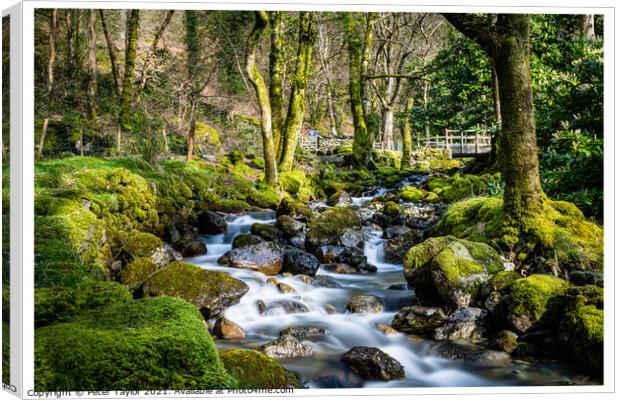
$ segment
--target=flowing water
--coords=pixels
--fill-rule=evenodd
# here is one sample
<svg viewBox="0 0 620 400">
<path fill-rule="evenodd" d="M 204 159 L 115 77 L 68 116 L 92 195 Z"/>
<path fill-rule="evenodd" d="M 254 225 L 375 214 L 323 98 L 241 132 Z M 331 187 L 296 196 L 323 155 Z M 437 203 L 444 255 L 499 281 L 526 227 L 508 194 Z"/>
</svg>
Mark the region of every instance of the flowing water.
<svg viewBox="0 0 620 400">
<path fill-rule="evenodd" d="M 386 335 L 375 327 L 376 323 L 390 324 L 396 312 L 404 305 L 411 304 L 414 292 L 407 290 L 390 290 L 389 286 L 406 284 L 402 265 L 388 263 L 384 261 L 382 233 L 365 228 L 365 253 L 369 263 L 378 267 L 376 274 L 336 274 L 320 268 L 317 275 L 326 275 L 336 280 L 342 288 L 316 287 L 302 282 L 299 277 L 278 275 L 276 279 L 293 287 L 297 294 L 281 294 L 275 285 L 266 282 L 267 276 L 259 272 L 225 267 L 217 264 L 217 259 L 231 248 L 232 241 L 237 235 L 249 232 L 253 223 L 275 223 L 274 212 L 256 212 L 240 216 L 228 216 L 228 233 L 203 237 L 209 254 L 186 260 L 207 269 L 223 271 L 249 285 L 249 291 L 238 304 L 226 309 L 224 316 L 241 326 L 247 337 L 241 341 L 217 340 L 219 348 L 255 348 L 279 337 L 279 331 L 292 325 L 326 328 L 329 334 L 303 340 L 312 345 L 313 355 L 304 358 L 279 360 L 286 367 L 300 374 L 308 387 L 320 387 L 346 385 L 373 387 L 479 386 L 589 384 L 588 378 L 576 375 L 568 365 L 552 361 L 533 361 L 515 360 L 483 365 L 466 363 L 434 356 L 433 349 L 439 342 L 411 335 Z M 376 347 L 391 355 L 404 366 L 406 379 L 387 382 L 363 382 L 339 361 L 342 354 L 357 345 Z M 345 311 L 345 303 L 354 294 L 370 294 L 382 298 L 385 307 L 381 313 L 349 313 Z M 302 303 L 310 311 L 287 314 L 281 302 Z M 372 196 L 352 199 L 354 204 L 363 206 Z M 260 314 L 257 305 L 259 300 L 266 304 L 267 312 Z M 330 315 L 324 308 L 330 304 L 339 311 Z M 382 195 L 386 191 L 380 190 L 371 195 Z"/>
</svg>

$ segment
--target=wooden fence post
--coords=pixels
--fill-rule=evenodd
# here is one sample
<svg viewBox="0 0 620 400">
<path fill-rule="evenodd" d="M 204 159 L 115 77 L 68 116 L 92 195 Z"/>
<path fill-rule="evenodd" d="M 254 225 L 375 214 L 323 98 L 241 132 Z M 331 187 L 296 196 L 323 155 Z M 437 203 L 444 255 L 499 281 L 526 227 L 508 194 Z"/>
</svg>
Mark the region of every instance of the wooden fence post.
<svg viewBox="0 0 620 400">
<path fill-rule="evenodd" d="M 462 129 L 460 132 L 460 142 L 461 154 L 463 154 L 465 153 L 464 144 L 464 132 Z"/>
<path fill-rule="evenodd" d="M 475 139 L 475 153 L 478 154 L 479 150 L 479 136 L 478 132 L 476 132 Z"/>
<path fill-rule="evenodd" d="M 445 137 L 445 144 L 444 149 L 446 149 L 448 148 L 449 138 L 449 131 L 447 127 L 444 129 Z"/>
</svg>

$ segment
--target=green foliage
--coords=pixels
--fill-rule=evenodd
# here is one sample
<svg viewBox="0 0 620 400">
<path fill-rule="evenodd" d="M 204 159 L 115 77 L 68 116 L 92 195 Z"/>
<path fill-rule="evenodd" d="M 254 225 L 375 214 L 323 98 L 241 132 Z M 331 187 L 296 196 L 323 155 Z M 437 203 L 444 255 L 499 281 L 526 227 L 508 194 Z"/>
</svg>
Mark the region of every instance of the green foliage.
<svg viewBox="0 0 620 400">
<path fill-rule="evenodd" d="M 603 140 L 577 131 L 560 131 L 552 136 L 550 147 L 546 148 L 541 159 L 541 178 L 545 192 L 552 197 L 559 199 L 573 202 L 587 215 L 602 221 L 603 217 Z"/>
<path fill-rule="evenodd" d="M 236 388 L 236 382 L 226 371 L 200 314 L 192 305 L 166 296 L 112 305 L 82 316 L 71 322 L 55 324 L 35 330 L 35 389 L 39 391 L 70 390 L 141 390 L 168 388 L 173 389 L 203 389 Z"/>
</svg>

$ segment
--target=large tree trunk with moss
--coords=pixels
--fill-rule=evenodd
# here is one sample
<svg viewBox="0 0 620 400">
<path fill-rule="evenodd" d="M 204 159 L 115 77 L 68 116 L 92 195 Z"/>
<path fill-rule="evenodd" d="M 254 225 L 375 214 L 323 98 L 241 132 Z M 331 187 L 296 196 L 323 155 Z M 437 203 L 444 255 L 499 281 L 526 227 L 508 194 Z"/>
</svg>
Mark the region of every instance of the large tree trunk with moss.
<svg viewBox="0 0 620 400">
<path fill-rule="evenodd" d="M 291 80 L 291 92 L 289 100 L 287 115 L 282 128 L 282 149 L 279 164 L 280 171 L 285 172 L 291 171 L 293 167 L 294 156 L 303 122 L 305 114 L 305 91 L 307 83 L 308 74 L 308 70 L 311 63 L 313 45 L 317 34 L 312 12 L 300 12 L 299 21 L 299 36 L 295 70 Z"/>
<path fill-rule="evenodd" d="M 193 159 L 196 119 L 196 95 L 194 87 L 194 83 L 196 76 L 197 67 L 200 59 L 199 55 L 200 49 L 198 37 L 198 12 L 194 10 L 187 10 L 185 13 L 185 26 L 186 62 L 186 79 L 189 89 L 190 116 L 189 114 L 190 122 L 187 137 L 187 153 L 186 157 L 189 162 Z"/>
<path fill-rule="evenodd" d="M 403 142 L 402 149 L 401 165 L 401 169 L 405 169 L 411 166 L 412 139 L 411 127 L 409 119 L 414 105 L 414 101 L 413 97 L 409 97 L 407 101 L 403 114 L 402 127 L 402 138 Z"/>
<path fill-rule="evenodd" d="M 475 14 L 445 14 L 444 16 L 458 29 L 467 36 L 477 41 L 490 57 L 497 73 L 501 110 L 502 128 L 499 144 L 499 151 L 503 178 L 505 183 L 504 206 L 507 222 L 520 227 L 527 216 L 541 211 L 544 197 L 539 176 L 538 154 L 533 109 L 533 101 L 530 72 L 530 16 L 522 14 L 499 14 L 495 16 L 483 16 Z"/>
<path fill-rule="evenodd" d="M 349 58 L 349 90 L 351 110 L 353 121 L 354 130 L 353 155 L 355 160 L 358 165 L 365 166 L 370 162 L 372 153 L 372 138 L 367 129 L 363 100 L 363 86 L 364 74 L 363 70 L 368 64 L 363 62 L 364 47 L 358 33 L 356 17 L 354 13 L 347 12 L 343 14 L 343 25 Z"/>
<path fill-rule="evenodd" d="M 115 91 L 116 95 L 120 98 L 122 90 L 122 87 L 119 75 L 117 61 L 116 53 L 116 49 L 111 35 L 107 25 L 107 20 L 104 8 L 99 10 L 100 21 L 102 26 L 102 30 L 106 41 L 111 67 L 112 74 L 115 86 Z"/>
<path fill-rule="evenodd" d="M 121 129 L 117 137 L 117 150 L 120 155 L 121 152 L 121 133 L 130 131 L 129 115 L 134 84 L 134 76 L 137 47 L 137 40 L 139 20 L 139 10 L 134 9 L 129 12 L 127 24 L 126 39 L 125 70 L 122 87 L 120 102 L 119 124 Z"/>
<path fill-rule="evenodd" d="M 261 39 L 268 29 L 269 18 L 266 12 L 262 11 L 255 11 L 255 25 L 248 39 L 246 47 L 246 72 L 255 90 L 260 112 L 260 121 L 263 145 L 263 149 L 265 164 L 265 181 L 267 185 L 274 186 L 277 182 L 277 172 L 272 132 L 271 108 L 268 90 L 263 77 L 258 69 L 256 62 L 256 54 Z"/>
<path fill-rule="evenodd" d="M 95 27 L 96 19 L 96 10 L 91 9 L 89 13 L 88 30 L 89 43 L 88 60 L 88 84 L 87 88 L 88 110 L 88 117 L 93 126 L 97 121 L 96 93 L 97 87 L 97 79 L 96 81 L 97 65 L 96 49 L 97 40 Z"/>
<path fill-rule="evenodd" d="M 270 12 L 271 34 L 271 44 L 269 60 L 269 71 L 270 75 L 269 84 L 269 94 L 271 111 L 272 131 L 274 146 L 277 157 L 279 158 L 281 154 L 282 145 L 281 138 L 282 128 L 285 118 L 283 92 L 283 80 L 285 72 L 285 62 L 283 48 L 285 44 L 283 33 L 282 13 L 279 11 Z"/>
</svg>

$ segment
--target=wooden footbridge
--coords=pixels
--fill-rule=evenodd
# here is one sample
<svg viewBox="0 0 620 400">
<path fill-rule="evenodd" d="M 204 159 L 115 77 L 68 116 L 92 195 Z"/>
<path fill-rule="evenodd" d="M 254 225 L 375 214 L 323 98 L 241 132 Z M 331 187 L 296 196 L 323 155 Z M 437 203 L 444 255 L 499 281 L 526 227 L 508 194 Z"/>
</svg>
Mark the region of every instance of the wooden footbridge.
<svg viewBox="0 0 620 400">
<path fill-rule="evenodd" d="M 472 129 L 468 130 L 458 130 L 445 128 L 442 134 L 420 138 L 416 138 L 414 142 L 415 148 L 433 148 L 441 150 L 448 150 L 451 158 L 459 158 L 480 157 L 488 155 L 492 149 L 492 136 L 488 131 Z M 319 137 L 321 136 L 314 136 L 304 137 L 300 138 L 300 146 L 310 151 L 324 151 L 335 150 L 338 146 L 352 145 L 353 138 L 336 138 L 328 139 Z M 402 142 L 393 142 L 385 144 L 376 140 L 373 144 L 373 149 L 380 151 L 392 150 L 393 151 L 402 151 Z"/>
</svg>

